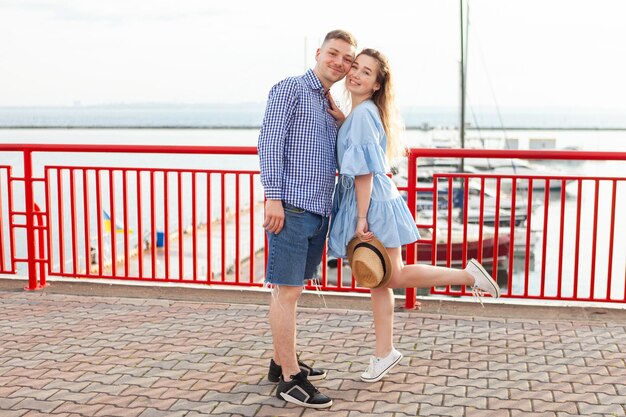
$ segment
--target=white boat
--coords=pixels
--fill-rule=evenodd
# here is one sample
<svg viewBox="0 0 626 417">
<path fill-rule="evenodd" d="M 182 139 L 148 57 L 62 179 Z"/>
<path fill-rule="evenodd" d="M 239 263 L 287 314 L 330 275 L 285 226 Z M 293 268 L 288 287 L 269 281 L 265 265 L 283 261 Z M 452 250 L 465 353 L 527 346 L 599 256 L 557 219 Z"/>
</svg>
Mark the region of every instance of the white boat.
<svg viewBox="0 0 626 417">
<path fill-rule="evenodd" d="M 509 192 L 512 188 L 512 177 L 517 176 L 530 177 L 530 176 L 553 177 L 566 177 L 567 173 L 556 168 L 520 159 L 472 158 L 466 162 L 480 172 L 486 174 L 492 174 L 506 176 L 502 181 L 502 188 Z M 545 191 L 546 183 L 546 179 L 533 179 L 532 185 L 533 191 Z M 528 178 L 521 178 L 516 180 L 517 190 L 523 191 L 528 190 L 530 182 Z M 562 180 L 552 180 L 548 182 L 550 191 L 560 191 L 562 187 Z M 566 183 L 571 182 L 567 178 Z"/>
<path fill-rule="evenodd" d="M 502 226 L 508 226 L 512 222 L 517 226 L 522 225 L 526 220 L 528 212 L 528 203 L 523 197 L 515 200 L 515 212 L 513 213 L 513 202 L 511 196 L 501 192 L 499 201 L 495 190 L 486 186 L 482 187 L 478 181 L 472 180 L 468 182 L 467 197 L 467 207 L 465 200 L 465 191 L 459 183 L 452 189 L 452 216 L 463 224 L 466 216 L 469 224 L 481 224 L 491 226 L 497 223 Z M 442 181 L 438 186 L 437 207 L 439 215 L 448 215 L 448 201 L 450 196 L 447 181 Z M 423 213 L 432 213 L 433 205 L 432 192 L 418 192 L 417 211 Z M 431 183 L 421 183 L 417 187 L 424 187 L 431 186 Z"/>
</svg>

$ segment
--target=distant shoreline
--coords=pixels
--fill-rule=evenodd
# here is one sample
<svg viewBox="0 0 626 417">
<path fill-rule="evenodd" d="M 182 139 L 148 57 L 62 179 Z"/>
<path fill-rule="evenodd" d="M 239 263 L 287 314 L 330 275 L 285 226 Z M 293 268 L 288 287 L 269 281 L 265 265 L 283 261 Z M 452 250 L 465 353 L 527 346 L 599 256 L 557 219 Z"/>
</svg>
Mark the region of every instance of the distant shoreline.
<svg viewBox="0 0 626 417">
<path fill-rule="evenodd" d="M 44 126 L 38 125 L 36 126 L 0 126 L 0 130 L 5 129 L 7 130 L 12 129 L 16 130 L 27 129 L 56 129 L 60 130 L 75 129 L 127 129 L 148 130 L 152 129 L 157 130 L 161 129 L 198 130 L 251 130 L 260 129 L 260 126 L 253 125 L 247 126 L 184 126 L 170 125 L 148 126 L 137 126 L 133 125 L 121 126 L 92 125 L 86 126 Z M 530 127 L 515 126 L 511 127 L 469 127 L 465 129 L 468 131 L 521 131 L 526 130 L 549 131 L 626 131 L 626 127 Z M 405 130 L 418 130 L 422 131 L 441 130 L 458 130 L 456 126 L 429 127 L 425 128 L 420 126 L 408 126 Z"/>
</svg>

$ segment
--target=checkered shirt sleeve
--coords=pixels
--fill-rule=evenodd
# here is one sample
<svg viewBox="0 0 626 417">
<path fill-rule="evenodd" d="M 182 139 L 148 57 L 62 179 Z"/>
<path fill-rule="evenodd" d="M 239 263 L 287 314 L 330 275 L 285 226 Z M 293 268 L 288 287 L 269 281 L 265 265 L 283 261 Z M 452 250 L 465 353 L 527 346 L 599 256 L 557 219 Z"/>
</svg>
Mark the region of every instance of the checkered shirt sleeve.
<svg viewBox="0 0 626 417">
<path fill-rule="evenodd" d="M 261 181 L 264 187 L 266 199 L 282 199 L 284 168 L 285 146 L 287 138 L 287 133 L 292 125 L 297 103 L 298 89 L 297 81 L 292 78 L 288 78 L 275 85 L 270 91 L 258 143 L 258 152 L 260 160 L 261 174 Z"/>
</svg>

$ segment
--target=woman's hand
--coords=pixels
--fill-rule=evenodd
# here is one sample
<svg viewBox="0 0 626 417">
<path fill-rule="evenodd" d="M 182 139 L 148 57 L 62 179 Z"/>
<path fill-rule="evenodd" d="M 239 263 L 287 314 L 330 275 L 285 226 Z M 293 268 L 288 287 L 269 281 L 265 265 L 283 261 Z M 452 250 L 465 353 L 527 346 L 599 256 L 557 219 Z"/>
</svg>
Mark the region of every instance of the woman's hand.
<svg viewBox="0 0 626 417">
<path fill-rule="evenodd" d="M 361 241 L 366 242 L 370 241 L 374 238 L 374 234 L 370 231 L 369 232 L 368 226 L 367 219 L 364 217 L 358 219 L 356 230 L 356 235 Z"/>
<path fill-rule="evenodd" d="M 341 125 L 346 118 L 344 114 L 337 106 L 333 99 L 331 94 L 329 93 L 328 94 L 329 109 L 328 107 L 327 111 L 334 117 L 337 122 L 338 126 L 342 126 Z"/>
</svg>

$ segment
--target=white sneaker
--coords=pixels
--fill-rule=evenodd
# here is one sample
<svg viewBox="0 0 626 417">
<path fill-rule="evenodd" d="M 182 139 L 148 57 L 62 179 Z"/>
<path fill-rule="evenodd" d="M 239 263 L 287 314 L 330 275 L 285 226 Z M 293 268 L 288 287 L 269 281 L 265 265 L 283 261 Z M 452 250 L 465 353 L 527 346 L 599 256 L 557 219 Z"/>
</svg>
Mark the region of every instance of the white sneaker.
<svg viewBox="0 0 626 417">
<path fill-rule="evenodd" d="M 500 298 L 500 290 L 497 283 L 478 261 L 471 259 L 466 266 L 465 270 L 473 276 L 475 280 L 472 290 L 480 290 L 485 292 L 489 294 L 494 298 Z"/>
<path fill-rule="evenodd" d="M 383 378 L 396 364 L 398 364 L 403 357 L 402 353 L 401 353 L 394 348 L 391 351 L 385 358 L 371 357 L 370 359 L 370 363 L 366 371 L 361 374 L 361 380 L 365 382 L 376 382 Z"/>
</svg>

